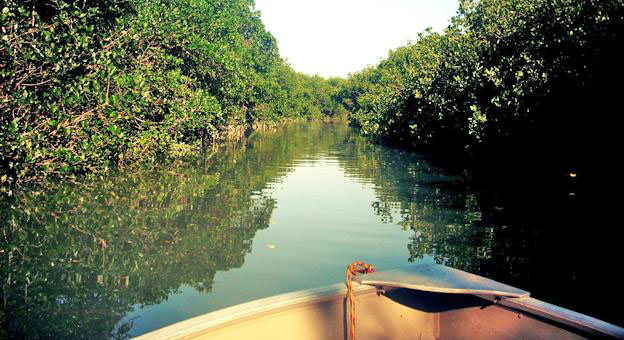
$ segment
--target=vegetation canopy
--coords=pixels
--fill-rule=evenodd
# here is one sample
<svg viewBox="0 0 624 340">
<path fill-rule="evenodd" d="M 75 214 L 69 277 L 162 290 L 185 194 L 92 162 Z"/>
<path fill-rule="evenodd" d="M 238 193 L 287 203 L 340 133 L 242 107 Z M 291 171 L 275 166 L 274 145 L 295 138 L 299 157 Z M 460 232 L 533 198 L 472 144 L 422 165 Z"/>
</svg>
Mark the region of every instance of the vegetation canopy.
<svg viewBox="0 0 624 340">
<path fill-rule="evenodd" d="M 106 171 L 112 166 L 129 164 L 138 161 L 178 157 L 225 138 L 232 128 L 274 123 L 293 118 L 321 118 L 342 112 L 333 98 L 340 80 L 326 80 L 297 73 L 279 56 L 275 39 L 264 27 L 252 0 L 192 1 L 168 0 L 28 1 L 4 0 L 0 2 L 0 112 L 0 173 L 3 193 L 10 194 L 15 186 L 49 177 L 61 177 Z"/>
<path fill-rule="evenodd" d="M 583 167 L 585 159 L 612 145 L 609 140 L 617 108 L 615 84 L 621 80 L 622 69 L 616 49 L 623 44 L 621 33 L 624 27 L 624 3 L 620 0 L 607 1 L 525 0 L 462 0 L 458 13 L 443 33 L 424 31 L 415 43 L 398 48 L 379 64 L 352 75 L 341 91 L 341 99 L 351 114 L 351 122 L 365 134 L 375 139 L 429 151 L 439 151 L 448 158 L 474 157 L 479 155 L 516 157 L 520 154 L 543 154 L 545 159 L 558 158 L 569 168 Z"/>
</svg>

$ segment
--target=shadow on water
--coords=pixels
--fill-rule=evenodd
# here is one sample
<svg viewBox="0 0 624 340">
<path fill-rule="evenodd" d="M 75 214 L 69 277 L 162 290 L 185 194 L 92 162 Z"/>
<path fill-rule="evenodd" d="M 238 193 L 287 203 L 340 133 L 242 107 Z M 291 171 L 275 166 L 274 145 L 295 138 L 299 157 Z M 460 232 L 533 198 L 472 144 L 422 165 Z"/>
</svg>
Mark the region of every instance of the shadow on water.
<svg viewBox="0 0 624 340">
<path fill-rule="evenodd" d="M 540 164 L 530 164 L 513 169 L 490 161 L 491 170 L 481 172 L 478 182 L 449 174 L 457 171 L 444 171 L 422 156 L 368 143 L 353 135 L 348 150 L 359 156 L 345 159 L 349 162 L 343 165 L 352 176 L 363 177 L 374 184 L 378 200 L 371 206 L 382 222 L 396 224 L 413 231 L 408 245 L 411 262 L 432 255 L 436 262 L 481 275 L 531 291 L 532 296 L 624 326 L 624 319 L 620 307 L 624 300 L 618 293 L 621 284 L 613 275 L 621 266 L 619 219 L 617 205 L 606 193 L 613 185 L 614 177 L 599 164 L 585 171 L 577 172 L 573 169 L 566 171 L 543 159 L 544 171 L 539 172 Z"/>
<path fill-rule="evenodd" d="M 201 292 L 211 292 L 216 273 L 243 266 L 257 232 L 267 228 L 272 215 L 280 204 L 265 190 L 292 171 L 295 163 L 319 157 L 334 157 L 346 176 L 373 188 L 376 199 L 367 209 L 372 210 L 379 221 L 407 231 L 409 262 L 431 257 L 437 262 L 486 276 L 531 291 L 535 297 L 620 324 L 624 323 L 616 308 L 623 302 L 621 297 L 611 295 L 597 303 L 598 293 L 619 287 L 609 274 L 619 267 L 612 211 L 603 211 L 588 179 L 567 177 L 563 186 L 544 181 L 523 180 L 522 185 L 481 187 L 435 167 L 423 156 L 372 144 L 343 124 L 295 124 L 251 135 L 243 144 L 167 168 L 131 171 L 96 180 L 84 180 L 79 183 L 50 183 L 20 194 L 11 202 L 3 202 L 0 211 L 3 226 L 0 241 L 0 278 L 1 282 L 0 337 L 21 338 L 87 338 L 124 337 L 131 333 L 132 321 L 124 318 L 136 306 L 160 304 L 186 284 Z"/>
</svg>

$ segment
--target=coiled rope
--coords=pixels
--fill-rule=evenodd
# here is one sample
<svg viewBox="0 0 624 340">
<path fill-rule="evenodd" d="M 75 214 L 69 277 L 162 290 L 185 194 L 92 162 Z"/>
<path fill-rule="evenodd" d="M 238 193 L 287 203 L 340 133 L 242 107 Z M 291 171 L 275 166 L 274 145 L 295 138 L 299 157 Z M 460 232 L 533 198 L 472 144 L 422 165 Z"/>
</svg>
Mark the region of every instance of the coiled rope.
<svg viewBox="0 0 624 340">
<path fill-rule="evenodd" d="M 356 276 L 361 273 L 365 273 L 363 274 L 374 272 L 375 270 L 372 264 L 367 264 L 361 261 L 351 263 L 347 268 L 346 273 L 347 278 L 348 298 L 350 306 L 350 331 L 351 339 L 355 340 L 355 299 L 353 294 L 352 279 L 355 275 Z"/>
</svg>

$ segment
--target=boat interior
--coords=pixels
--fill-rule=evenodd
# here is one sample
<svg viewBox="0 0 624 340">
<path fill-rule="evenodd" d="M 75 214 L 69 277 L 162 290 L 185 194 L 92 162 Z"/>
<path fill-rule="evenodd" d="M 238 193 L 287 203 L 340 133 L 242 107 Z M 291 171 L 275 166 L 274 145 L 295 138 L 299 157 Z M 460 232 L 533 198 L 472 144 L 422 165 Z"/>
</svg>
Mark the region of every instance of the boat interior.
<svg viewBox="0 0 624 340">
<path fill-rule="evenodd" d="M 344 283 L 313 289 L 299 291 L 257 300 L 199 316 L 158 330 L 140 337 L 146 339 L 177 339 L 184 338 L 222 340 L 227 339 L 256 339 L 351 340 L 351 317 L 355 316 L 355 340 L 420 339 L 550 339 L 624 338 L 624 329 L 594 318 L 532 298 L 529 292 L 486 278 L 437 264 L 422 264 L 387 271 L 370 273 L 354 278 L 352 294 L 355 304 L 355 313 L 351 314 L 347 287 Z"/>
<path fill-rule="evenodd" d="M 576 339 L 591 338 L 596 336 L 573 327 L 567 327 L 544 318 L 512 309 L 470 294 L 449 294 L 419 291 L 402 288 L 388 288 L 384 290 L 365 285 L 359 285 L 355 288 L 356 306 L 356 339 L 361 340 L 419 339 Z M 348 340 L 350 318 L 345 285 L 337 285 L 326 291 L 310 291 L 308 296 L 293 299 L 273 297 L 225 309 L 176 324 L 146 335 L 150 338 L 246 339 L 333 339 Z"/>
</svg>

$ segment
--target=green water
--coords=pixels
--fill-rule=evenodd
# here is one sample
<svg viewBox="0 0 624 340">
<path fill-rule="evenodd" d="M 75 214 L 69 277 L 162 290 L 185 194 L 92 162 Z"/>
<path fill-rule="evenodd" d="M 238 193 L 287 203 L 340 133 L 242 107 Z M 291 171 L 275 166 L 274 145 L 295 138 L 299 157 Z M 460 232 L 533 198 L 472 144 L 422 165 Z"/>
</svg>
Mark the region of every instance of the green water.
<svg viewBox="0 0 624 340">
<path fill-rule="evenodd" d="M 533 296 L 619 323 L 622 316 L 609 310 L 623 299 L 595 305 L 590 289 L 609 287 L 609 280 L 598 279 L 604 267 L 617 260 L 610 248 L 585 244 L 594 240 L 569 223 L 586 223 L 577 215 L 579 194 L 532 192 L 509 200 L 432 165 L 424 156 L 372 144 L 344 124 L 309 123 L 251 134 L 244 144 L 224 148 L 202 158 L 159 169 L 131 171 L 101 179 L 59 184 L 46 184 L 46 188 L 23 193 L 1 211 L 4 224 L 0 248 L 3 309 L 1 337 L 97 338 L 135 336 L 185 319 L 239 303 L 286 292 L 341 282 L 347 263 L 362 259 L 384 269 L 421 261 L 436 262 L 477 273 L 532 291 Z M 559 226 L 550 223 L 565 214 L 570 215 Z"/>
</svg>

